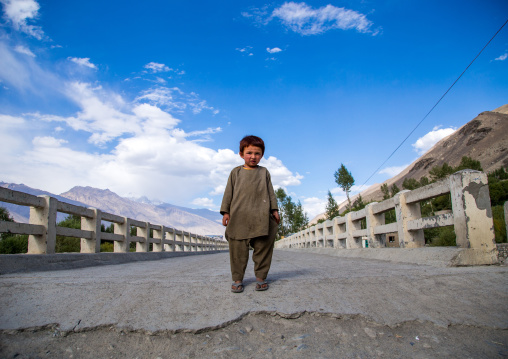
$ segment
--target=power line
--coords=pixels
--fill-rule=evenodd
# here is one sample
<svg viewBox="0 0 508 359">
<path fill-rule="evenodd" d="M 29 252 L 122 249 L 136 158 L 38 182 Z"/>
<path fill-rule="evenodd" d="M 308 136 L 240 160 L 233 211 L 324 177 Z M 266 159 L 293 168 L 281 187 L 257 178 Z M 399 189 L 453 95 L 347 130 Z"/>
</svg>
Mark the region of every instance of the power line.
<svg viewBox="0 0 508 359">
<path fill-rule="evenodd" d="M 360 187 L 360 189 L 369 181 L 398 150 L 413 133 L 430 114 L 437 106 L 464 74 L 480 55 L 484 50 L 493 40 L 508 22 L 508 18 L 505 22 L 492 37 L 475 57 L 458 77 L 434 105 L 422 119 L 404 139 L 388 157 L 370 176 Z"/>
</svg>

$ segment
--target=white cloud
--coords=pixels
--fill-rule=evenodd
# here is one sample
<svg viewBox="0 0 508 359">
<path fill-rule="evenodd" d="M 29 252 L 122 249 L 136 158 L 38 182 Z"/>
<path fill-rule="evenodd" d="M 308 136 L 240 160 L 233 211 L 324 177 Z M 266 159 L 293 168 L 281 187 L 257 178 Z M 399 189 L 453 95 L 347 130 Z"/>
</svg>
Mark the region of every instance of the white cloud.
<svg viewBox="0 0 508 359">
<path fill-rule="evenodd" d="M 66 117 L 34 114 L 33 117 L 45 121 L 54 121 L 65 122 L 69 126 L 76 131 L 85 131 L 93 134 L 89 137 L 89 142 L 98 145 L 102 145 L 116 138 L 125 134 L 132 134 L 141 132 L 141 127 L 136 116 L 131 113 L 126 113 L 120 109 L 126 105 L 124 100 L 119 96 L 115 94 L 104 90 L 100 87 L 93 88 L 90 84 L 78 82 L 74 82 L 67 85 L 65 91 L 68 98 L 72 100 L 82 109 L 73 116 Z"/>
<path fill-rule="evenodd" d="M 271 18 L 277 18 L 287 27 L 293 31 L 302 35 L 313 35 L 323 33 L 332 29 L 340 29 L 344 30 L 353 29 L 361 33 L 368 33 L 373 24 L 365 15 L 353 10 L 328 5 L 315 9 L 303 2 L 299 3 L 293 2 L 286 2 L 272 12 Z"/>
<path fill-rule="evenodd" d="M 398 166 L 387 167 L 379 171 L 379 174 L 387 174 L 390 178 L 397 175 L 410 165 L 408 164 L 404 164 L 406 165 Z"/>
<path fill-rule="evenodd" d="M 175 93 L 183 96 L 183 92 L 179 88 L 175 87 L 171 88 L 165 87 L 156 87 L 158 88 L 153 88 L 142 91 L 141 95 L 134 100 L 137 102 L 141 102 L 146 101 L 159 106 L 163 106 L 167 108 L 173 108 L 182 109 L 182 110 L 186 108 L 186 104 L 184 103 L 179 104 L 176 100 Z"/>
<path fill-rule="evenodd" d="M 260 165 L 265 166 L 269 170 L 271 177 L 273 186 L 280 187 L 286 188 L 288 186 L 293 186 L 300 185 L 301 181 L 304 177 L 297 173 L 293 174 L 287 167 L 283 165 L 282 161 L 275 157 L 271 156 L 267 158 L 263 157 L 262 162 L 261 160 Z"/>
<path fill-rule="evenodd" d="M 34 146 L 41 147 L 59 147 L 63 144 L 68 143 L 68 141 L 61 139 L 57 139 L 53 137 L 47 136 L 43 136 L 45 137 L 35 137 L 32 142 Z"/>
<path fill-rule="evenodd" d="M 253 56 L 253 53 L 251 52 L 252 48 L 251 46 L 247 46 L 243 48 L 236 48 L 236 50 L 245 55 L 249 56 Z"/>
<path fill-rule="evenodd" d="M 304 198 L 302 204 L 304 211 L 308 214 L 309 220 L 311 220 L 318 215 L 324 212 L 326 207 L 327 202 L 326 198 L 311 197 L 309 198 Z"/>
<path fill-rule="evenodd" d="M 4 17 L 11 23 L 15 30 L 23 32 L 40 40 L 44 37 L 44 33 L 39 26 L 29 25 L 27 21 L 34 19 L 38 16 L 39 4 L 33 0 L 0 0 L 3 5 L 4 13 Z"/>
<path fill-rule="evenodd" d="M 56 193 L 61 193 L 76 185 L 84 185 L 109 189 L 121 195 L 133 194 L 146 196 L 184 205 L 197 198 L 196 205 L 213 207 L 213 196 L 222 196 L 225 184 L 232 168 L 242 163 L 240 156 L 230 149 L 213 150 L 202 145 L 202 141 L 209 140 L 213 134 L 222 130 L 218 127 L 186 132 L 179 128 L 180 120 L 153 103 L 135 101 L 129 102 L 114 92 L 83 82 L 68 83 L 63 91 L 80 109 L 69 116 L 36 113 L 17 117 L 0 115 L 0 147 L 9 146 L 9 155 L 0 159 L 0 168 L 6 169 L 5 181 L 22 183 Z M 275 185 L 298 185 L 302 177 L 289 171 L 278 158 L 270 157 L 267 161 Z M 89 134 L 90 148 L 85 148 L 74 140 L 78 130 Z M 159 101 L 171 101 L 164 97 L 168 92 L 153 93 L 152 99 Z"/>
<path fill-rule="evenodd" d="M 277 53 L 283 51 L 280 48 L 276 47 L 272 48 L 273 49 L 268 48 L 266 49 L 268 53 L 273 54 L 273 53 Z"/>
<path fill-rule="evenodd" d="M 153 73 L 168 72 L 173 70 L 164 64 L 153 62 L 151 62 L 147 64 L 143 67 L 149 70 Z"/>
<path fill-rule="evenodd" d="M 90 62 L 90 58 L 84 58 L 68 57 L 69 60 L 81 66 L 89 67 L 89 68 L 93 69 L 97 69 L 97 66 L 94 64 Z"/>
<path fill-rule="evenodd" d="M 27 55 L 32 57 L 36 57 L 36 56 L 30 49 L 26 47 L 21 45 L 16 45 L 18 46 L 15 46 L 14 50 L 19 53 Z"/>
<path fill-rule="evenodd" d="M 54 99 L 62 96 L 60 89 L 62 82 L 57 75 L 42 68 L 38 64 L 35 57 L 22 55 L 17 51 L 15 47 L 12 47 L 4 41 L 5 39 L 0 37 L 0 80 L 3 84 L 8 85 L 16 90 L 23 92 L 23 96 L 26 96 L 27 94 Z"/>
<path fill-rule="evenodd" d="M 209 110 L 215 115 L 219 113 L 219 110 L 207 104 L 206 100 L 202 100 L 199 95 L 193 92 L 187 94 L 176 87 L 170 88 L 162 86 L 145 90 L 134 100 L 137 102 L 147 102 L 157 106 L 161 106 L 166 110 L 171 111 L 182 112 L 187 109 L 190 109 L 194 114 L 198 114 L 205 110 Z"/>
<path fill-rule="evenodd" d="M 335 187 L 330 190 L 330 191 L 333 195 L 337 195 L 339 197 L 334 197 L 339 204 L 342 203 L 336 198 L 340 198 L 344 197 L 343 201 L 344 200 L 346 200 L 346 193 L 339 187 Z M 359 185 L 353 185 L 350 190 L 349 194 L 351 198 L 351 196 L 359 193 L 370 185 L 363 186 Z"/>
<path fill-rule="evenodd" d="M 506 53 L 502 55 L 494 59 L 497 61 L 505 61 L 508 57 L 508 53 Z"/>
<path fill-rule="evenodd" d="M 30 95 L 36 91 L 53 96 L 56 92 L 67 103 L 66 110 L 77 108 L 73 112 L 37 113 L 9 116 L 0 112 L 0 149 L 6 156 L 0 156 L 0 164 L 4 181 L 19 183 L 53 192 L 58 194 L 78 185 L 108 188 L 121 195 L 133 194 L 184 205 L 195 199 L 201 199 L 202 205 L 213 205 L 214 196 L 221 196 L 231 169 L 242 163 L 240 156 L 231 149 L 211 149 L 202 144 L 222 130 L 210 120 L 210 127 L 195 128 L 185 131 L 180 121 L 172 111 L 187 111 L 197 113 L 208 111 L 215 115 L 219 111 L 194 92 L 186 93 L 177 88 L 158 86 L 140 93 L 138 97 L 132 100 L 99 85 L 80 81 L 79 77 L 70 81 L 63 80 L 64 76 L 43 68 L 36 62 L 37 58 L 23 55 L 0 39 L 0 82 L 14 89 Z M 273 184 L 283 186 L 298 185 L 302 176 L 293 173 L 278 159 L 271 157 L 266 160 L 272 174 Z M 94 65 L 87 59 L 70 58 L 83 66 Z M 79 71 L 71 76 L 81 76 Z"/>
<path fill-rule="evenodd" d="M 192 201 L 191 204 L 200 207 L 210 208 L 214 209 L 217 208 L 213 201 L 213 199 L 202 197 L 204 198 L 197 198 Z"/>
<path fill-rule="evenodd" d="M 22 135 L 27 133 L 25 132 L 26 121 L 21 117 L 17 117 L 6 115 L 0 115 L 0 151 L 4 159 L 11 158 L 24 149 L 28 145 L 26 136 Z"/>
<path fill-rule="evenodd" d="M 455 132 L 456 128 L 447 128 L 441 129 L 437 125 L 433 130 L 428 133 L 422 137 L 421 137 L 412 145 L 415 151 L 420 155 L 422 155 L 436 144 L 437 142 Z"/>
</svg>

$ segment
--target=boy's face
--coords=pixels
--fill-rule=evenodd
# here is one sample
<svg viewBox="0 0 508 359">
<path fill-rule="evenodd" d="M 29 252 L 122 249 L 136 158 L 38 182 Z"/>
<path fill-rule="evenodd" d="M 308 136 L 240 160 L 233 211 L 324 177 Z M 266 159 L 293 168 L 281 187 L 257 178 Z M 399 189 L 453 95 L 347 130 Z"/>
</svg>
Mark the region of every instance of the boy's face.
<svg viewBox="0 0 508 359">
<path fill-rule="evenodd" d="M 240 153 L 240 156 L 244 159 L 245 163 L 245 166 L 249 168 L 256 168 L 262 157 L 263 157 L 262 150 L 260 147 L 249 145 L 244 148 L 243 153 Z"/>
</svg>

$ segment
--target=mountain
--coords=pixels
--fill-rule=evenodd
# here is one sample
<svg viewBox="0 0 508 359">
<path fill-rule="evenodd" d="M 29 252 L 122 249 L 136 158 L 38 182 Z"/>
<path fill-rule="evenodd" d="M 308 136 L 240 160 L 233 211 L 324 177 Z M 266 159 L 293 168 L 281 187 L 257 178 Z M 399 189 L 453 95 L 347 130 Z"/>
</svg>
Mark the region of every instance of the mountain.
<svg viewBox="0 0 508 359">
<path fill-rule="evenodd" d="M 127 198 L 139 203 L 150 204 L 158 206 L 162 208 L 172 208 L 179 209 L 186 212 L 191 213 L 210 220 L 216 222 L 220 224 L 222 223 L 222 215 L 217 211 L 212 211 L 208 209 L 195 209 L 184 207 L 177 206 L 170 204 L 165 203 L 158 201 L 149 200 L 147 197 L 144 196 L 139 198 Z"/>
<path fill-rule="evenodd" d="M 407 178 L 413 178 L 417 180 L 424 176 L 429 177 L 429 171 L 435 166 L 441 166 L 446 162 L 453 167 L 458 166 L 463 156 L 467 156 L 480 162 L 484 171 L 488 173 L 502 166 L 508 167 L 508 104 L 491 111 L 483 112 L 450 135 L 437 142 L 433 147 L 407 167 L 400 173 L 380 184 L 375 184 L 360 193 L 364 202 L 377 201 L 382 201 L 383 196 L 380 187 L 384 182 L 390 187 L 395 183 L 401 190 L 403 181 Z M 318 219 L 324 218 L 324 213 L 312 219 L 311 223 L 316 223 Z M 347 200 L 339 204 L 340 211 L 346 208 Z M 352 204 L 359 195 L 351 196 Z"/>
<path fill-rule="evenodd" d="M 161 224 L 181 230 L 203 235 L 223 235 L 224 231 L 223 226 L 217 222 L 211 220 L 197 215 L 191 212 L 192 210 L 174 206 L 166 203 L 156 205 L 149 203 L 142 203 L 126 198 L 121 197 L 108 189 L 104 190 L 90 187 L 79 187 L 74 187 L 69 191 L 61 194 L 61 196 L 72 200 L 81 202 L 104 211 L 142 221 L 148 221 L 155 224 Z"/>
<path fill-rule="evenodd" d="M 37 196 L 42 195 L 46 195 L 54 197 L 60 201 L 80 206 L 88 207 L 86 204 L 68 199 L 64 197 L 50 193 L 50 192 L 40 190 L 29 187 L 23 184 L 16 184 L 10 183 L 0 182 L 0 187 L 8 188 L 9 189 L 26 193 Z M 29 214 L 30 210 L 28 206 L 23 206 L 7 203 L 1 203 L 1 206 L 7 209 L 14 221 L 21 223 L 28 223 L 29 219 Z M 67 217 L 67 215 L 62 213 L 57 213 L 57 222 L 61 221 Z"/>
<path fill-rule="evenodd" d="M 14 190 L 36 195 L 48 195 L 56 198 L 60 201 L 86 207 L 94 207 L 110 213 L 156 224 L 161 224 L 181 230 L 202 235 L 224 235 L 224 228 L 219 221 L 221 217 L 219 213 L 215 214 L 208 210 L 198 210 L 175 206 L 166 203 L 154 204 L 144 198 L 144 203 L 138 202 L 131 199 L 121 197 L 108 189 L 104 190 L 90 187 L 75 187 L 64 193 L 57 195 L 20 184 L 13 184 L 0 182 L 0 186 Z M 29 215 L 29 207 L 14 205 L 2 202 L 2 206 L 7 208 L 16 222 L 28 223 Z M 67 215 L 58 213 L 57 221 L 63 220 Z M 208 218 L 195 214 L 203 212 Z"/>
</svg>

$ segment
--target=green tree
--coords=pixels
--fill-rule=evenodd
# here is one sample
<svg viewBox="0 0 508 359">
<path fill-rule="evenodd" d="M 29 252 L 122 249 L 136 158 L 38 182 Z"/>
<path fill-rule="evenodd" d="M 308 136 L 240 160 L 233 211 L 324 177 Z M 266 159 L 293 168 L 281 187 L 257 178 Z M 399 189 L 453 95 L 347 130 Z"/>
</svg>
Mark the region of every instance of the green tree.
<svg viewBox="0 0 508 359">
<path fill-rule="evenodd" d="M 283 188 L 278 188 L 275 192 L 277 199 L 281 221 L 279 225 L 278 234 L 278 239 L 300 231 L 308 225 L 308 215 L 304 212 L 300 200 L 298 203 L 294 203 L 291 197 L 287 195 Z"/>
<path fill-rule="evenodd" d="M 361 194 L 359 194 L 359 195 L 355 201 L 354 201 L 353 205 L 353 209 L 354 211 L 358 211 L 364 208 L 366 205 L 363 201 Z"/>
<path fill-rule="evenodd" d="M 409 190 L 413 190 L 418 188 L 422 186 L 421 185 L 420 182 L 419 182 L 413 178 L 405 178 L 402 184 L 402 187 L 405 189 Z"/>
<path fill-rule="evenodd" d="M 336 171 L 334 175 L 335 177 L 335 181 L 339 187 L 343 189 L 343 190 L 346 194 L 348 202 L 348 209 L 351 209 L 351 201 L 349 195 L 349 193 L 351 189 L 355 182 L 355 181 L 352 175 L 342 163 L 341 164 L 340 168 Z"/>
<path fill-rule="evenodd" d="M 383 194 L 383 200 L 389 199 L 390 198 L 390 194 L 388 185 L 385 182 L 381 187 L 380 185 L 380 189 Z"/>
<path fill-rule="evenodd" d="M 400 193 L 400 190 L 396 184 L 394 184 L 390 187 L 391 193 L 391 197 L 395 196 L 399 191 Z"/>
<path fill-rule="evenodd" d="M 293 217 L 292 222 L 291 233 L 295 233 L 300 231 L 307 227 L 309 221 L 307 213 L 304 212 L 303 207 L 300 201 L 301 200 L 299 200 L 294 208 L 295 208 Z"/>
<path fill-rule="evenodd" d="M 13 222 L 14 222 L 13 218 L 11 217 L 9 212 L 6 208 L 2 207 L 0 207 L 0 221 Z M 3 239 L 7 238 L 12 236 L 12 234 L 8 233 L 0 233 L 0 240 Z"/>
<path fill-rule="evenodd" d="M 15 235 L 11 233 L 0 233 L 0 254 L 8 254 L 27 253 L 28 249 L 28 235 Z M 0 206 L 0 221 L 15 222 L 6 208 Z"/>
<path fill-rule="evenodd" d="M 443 179 L 456 172 L 454 168 L 450 166 L 446 162 L 441 166 L 434 166 L 429 172 L 432 182 L 434 182 Z"/>
<path fill-rule="evenodd" d="M 338 216 L 339 216 L 339 208 L 338 204 L 333 197 L 329 189 L 328 194 L 328 203 L 327 203 L 325 215 L 326 215 L 326 219 L 330 220 Z"/>
<path fill-rule="evenodd" d="M 472 159 L 472 158 L 467 156 L 463 156 L 459 165 L 455 168 L 454 172 L 455 172 L 466 169 L 470 169 L 479 171 L 483 171 L 480 161 Z"/>
<path fill-rule="evenodd" d="M 56 236 L 56 240 L 55 249 L 56 253 L 71 252 L 80 252 L 80 240 L 79 238 L 63 236 Z M 62 227 L 80 229 L 81 227 L 81 217 L 76 215 L 69 215 L 69 216 L 57 224 L 57 226 Z"/>
</svg>

